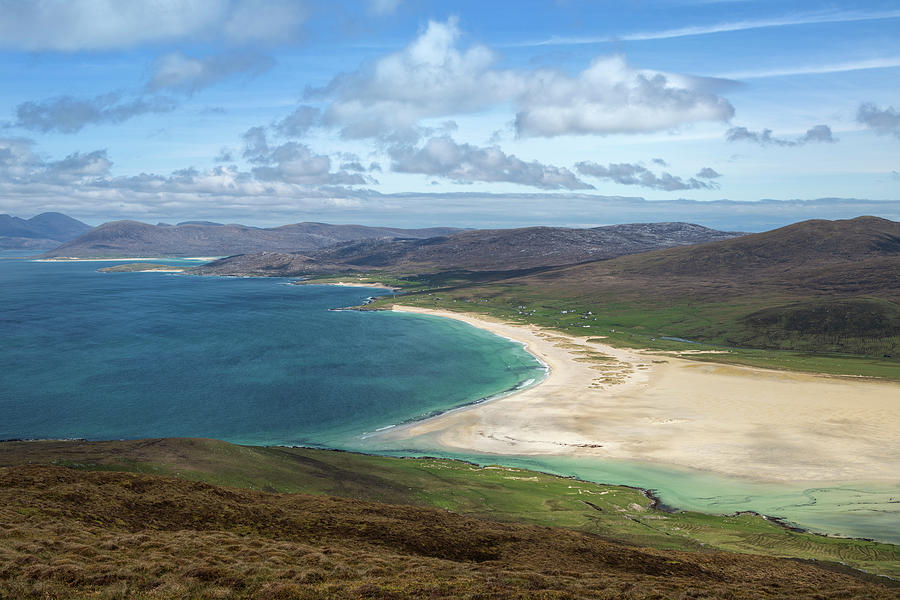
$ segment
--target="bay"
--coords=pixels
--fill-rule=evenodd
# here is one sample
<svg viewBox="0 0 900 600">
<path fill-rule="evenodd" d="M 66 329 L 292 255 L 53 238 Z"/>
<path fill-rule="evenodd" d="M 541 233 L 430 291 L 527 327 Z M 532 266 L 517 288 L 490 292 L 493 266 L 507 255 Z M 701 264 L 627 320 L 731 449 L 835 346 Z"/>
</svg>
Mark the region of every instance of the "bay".
<svg viewBox="0 0 900 600">
<path fill-rule="evenodd" d="M 380 290 L 291 284 L 288 280 L 271 278 L 220 278 L 161 273 L 97 273 L 105 262 L 41 262 L 2 260 L 0 272 L 0 438 L 63 438 L 118 439 L 176 436 L 211 437 L 237 443 L 346 447 L 364 433 L 490 396 L 542 376 L 544 368 L 519 345 L 457 322 L 383 312 L 335 311 L 330 309 L 358 305 Z"/>
</svg>

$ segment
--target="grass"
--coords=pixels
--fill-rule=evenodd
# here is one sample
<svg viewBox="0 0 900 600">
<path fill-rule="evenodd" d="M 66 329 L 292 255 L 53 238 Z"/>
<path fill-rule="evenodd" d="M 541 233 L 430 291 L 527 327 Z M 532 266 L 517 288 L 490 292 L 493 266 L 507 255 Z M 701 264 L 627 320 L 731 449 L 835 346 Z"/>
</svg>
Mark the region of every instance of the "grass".
<svg viewBox="0 0 900 600">
<path fill-rule="evenodd" d="M 721 550 L 778 557 L 810 559 L 834 564 L 841 563 L 875 573 L 900 576 L 900 549 L 894 545 L 862 540 L 835 538 L 790 530 L 752 513 L 725 517 L 691 512 L 666 512 L 656 509 L 640 490 L 622 486 L 607 486 L 513 468 L 493 466 L 480 467 L 459 461 L 429 458 L 417 459 L 385 457 L 315 449 L 241 446 L 213 440 L 189 439 L 165 439 L 116 442 L 8 442 L 0 444 L 0 465 L 49 464 L 87 471 L 120 471 L 159 475 L 225 486 L 281 493 L 310 493 L 400 505 L 438 508 L 465 516 L 494 521 L 558 527 L 599 535 L 611 541 L 668 550 L 691 551 Z"/>
<path fill-rule="evenodd" d="M 576 336 L 604 336 L 604 342 L 616 346 L 644 348 L 666 351 L 692 351 L 682 356 L 687 359 L 794 371 L 900 380 L 900 356 L 868 356 L 844 353 L 745 348 L 728 345 L 726 328 L 718 334 L 709 334 L 717 343 L 687 343 L 664 339 L 671 336 L 690 340 L 700 330 L 709 332 L 725 323 L 736 321 L 739 316 L 754 309 L 756 300 L 709 303 L 701 307 L 692 303 L 653 305 L 582 298 L 553 297 L 550 291 L 538 293 L 529 287 L 506 285 L 483 285 L 483 286 L 411 291 L 403 295 L 381 297 L 366 308 L 382 308 L 394 304 L 400 304 L 480 314 L 513 322 L 532 324 Z M 699 350 L 709 350 L 711 354 L 693 354 Z M 891 341 L 885 337 L 880 343 L 886 344 Z M 403 280 L 394 280 L 392 284 L 402 284 Z"/>
<path fill-rule="evenodd" d="M 7 599 L 281 599 L 407 598 L 534 599 L 594 598 L 601 599 L 724 598 L 738 600 L 764 597 L 885 599 L 896 597 L 894 589 L 815 565 L 765 557 L 715 552 L 687 552 L 655 550 L 619 544 L 577 531 L 479 520 L 438 509 L 384 504 L 303 494 L 274 494 L 140 474 L 84 471 L 33 465 L 0 469 L 0 598 Z"/>
</svg>

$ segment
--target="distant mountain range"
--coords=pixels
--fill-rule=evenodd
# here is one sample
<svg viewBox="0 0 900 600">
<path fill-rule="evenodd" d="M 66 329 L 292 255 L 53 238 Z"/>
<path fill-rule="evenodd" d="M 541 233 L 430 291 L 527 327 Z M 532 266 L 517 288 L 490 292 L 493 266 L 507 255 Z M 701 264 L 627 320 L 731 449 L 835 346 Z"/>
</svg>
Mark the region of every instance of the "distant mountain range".
<svg viewBox="0 0 900 600">
<path fill-rule="evenodd" d="M 269 275 L 290 276 L 341 271 L 362 271 L 381 270 L 415 272 L 461 269 L 476 271 L 506 271 L 572 264 L 682 245 L 729 239 L 742 234 L 719 231 L 693 224 L 676 222 L 615 225 L 585 229 L 538 227 L 514 229 L 461 231 L 454 234 L 424 239 L 383 239 L 355 241 L 335 245 L 313 252 L 277 253 L 259 253 L 230 257 L 200 267 L 194 271 L 201 274 L 236 275 Z"/>
<path fill-rule="evenodd" d="M 89 225 L 63 214 L 55 212 L 49 212 L 40 214 L 29 219 L 24 219 L 5 214 L 0 214 L 0 249 L 26 249 L 43 250 L 58 246 L 83 234 L 92 229 Z"/>
<path fill-rule="evenodd" d="M 43 255 L 47 258 L 69 256 L 84 258 L 177 256 L 216 256 L 269 251 L 309 251 L 323 248 L 337 243 L 372 238 L 424 238 L 447 235 L 462 230 L 451 228 L 403 229 L 354 225 L 333 225 L 321 223 L 300 223 L 271 228 L 260 228 L 234 224 L 223 225 L 209 222 L 184 222 L 177 225 L 154 225 L 127 220 L 105 223 Z"/>
</svg>

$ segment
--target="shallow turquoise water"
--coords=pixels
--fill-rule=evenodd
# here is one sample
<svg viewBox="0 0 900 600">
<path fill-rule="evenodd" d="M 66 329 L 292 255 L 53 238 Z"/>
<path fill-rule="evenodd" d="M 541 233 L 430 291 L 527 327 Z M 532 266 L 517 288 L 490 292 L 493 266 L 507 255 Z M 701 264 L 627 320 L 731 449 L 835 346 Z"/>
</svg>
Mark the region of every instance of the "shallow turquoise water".
<svg viewBox="0 0 900 600">
<path fill-rule="evenodd" d="M 762 483 L 716 475 L 702 471 L 628 462 L 619 462 L 559 457 L 516 457 L 458 456 L 462 458 L 481 463 L 501 462 L 505 465 L 576 477 L 590 481 L 628 485 L 651 490 L 665 504 L 679 509 L 721 514 L 749 511 L 778 517 L 812 531 L 872 539 L 900 544 L 900 485 L 887 483 L 851 482 L 837 484 L 829 482 L 820 485 L 781 483 Z"/>
<path fill-rule="evenodd" d="M 329 286 L 294 286 L 281 279 L 197 277 L 162 273 L 98 273 L 101 262 L 55 263 L 3 260 L 0 266 L 0 438 L 59 438 L 118 439 L 165 436 L 204 436 L 238 443 L 343 446 L 362 433 L 483 398 L 543 375 L 542 366 L 520 346 L 461 323 L 386 312 L 333 311 L 328 309 L 359 304 L 378 290 Z"/>
</svg>

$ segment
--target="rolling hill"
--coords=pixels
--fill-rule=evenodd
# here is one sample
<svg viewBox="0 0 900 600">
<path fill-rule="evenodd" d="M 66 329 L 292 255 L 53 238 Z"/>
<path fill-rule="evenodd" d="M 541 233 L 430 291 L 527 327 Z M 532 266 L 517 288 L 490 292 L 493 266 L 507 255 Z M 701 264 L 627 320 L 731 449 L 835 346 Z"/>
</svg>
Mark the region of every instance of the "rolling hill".
<svg viewBox="0 0 900 600">
<path fill-rule="evenodd" d="M 161 439 L 112 442 L 6 442 L 0 447 L 0 597 L 19 598 L 432 598 L 817 598 L 828 597 L 886 599 L 897 596 L 888 579 L 869 576 L 836 563 L 840 560 L 878 571 L 895 572 L 896 547 L 875 542 L 824 537 L 792 531 L 750 513 L 728 517 L 658 511 L 635 489 L 594 484 L 513 469 L 482 468 L 451 460 L 390 458 L 311 449 L 245 447 L 212 440 Z M 698 540 L 736 546 L 746 554 L 716 551 Z M 581 525 L 570 528 L 535 525 L 558 519 Z M 788 560 L 767 555 L 816 557 L 815 561 Z M 573 493 L 573 486 L 591 492 L 588 496 Z M 207 483 L 220 479 L 232 487 Z"/>
<path fill-rule="evenodd" d="M 154 225 L 133 221 L 113 221 L 99 226 L 44 255 L 45 258 L 62 257 L 96 258 L 105 257 L 206 256 L 217 256 L 251 252 L 312 250 L 347 241 L 371 238 L 394 237 L 423 238 L 449 234 L 460 230 L 452 228 L 404 229 L 347 225 L 332 225 L 321 223 L 300 223 L 271 228 L 258 228 L 235 224 L 223 225 L 206 222 L 184 222 L 177 225 Z"/>
<path fill-rule="evenodd" d="M 425 239 L 388 239 L 366 240 L 339 244 L 313 252 L 268 254 L 251 254 L 226 258 L 195 270 L 200 274 L 235 275 L 269 275 L 292 276 L 343 271 L 365 271 L 376 270 L 394 273 L 419 273 L 464 269 L 474 271 L 509 271 L 570 264 L 613 257 L 656 249 L 732 238 L 741 234 L 719 231 L 688 223 L 650 223 L 618 225 L 584 229 L 541 227 L 493 230 L 474 230 Z"/>
<path fill-rule="evenodd" d="M 664 336 L 742 347 L 838 352 L 895 359 L 900 347 L 900 223 L 874 217 L 861 217 L 849 220 L 801 222 L 772 231 L 703 244 L 649 252 L 520 274 L 485 284 L 455 285 L 426 302 L 455 310 L 491 311 L 508 317 L 519 318 L 518 306 L 535 307 L 534 318 L 554 327 L 581 327 L 586 312 L 620 335 L 637 335 L 639 339 Z M 419 293 L 397 299 L 401 302 L 425 302 Z"/>
</svg>

